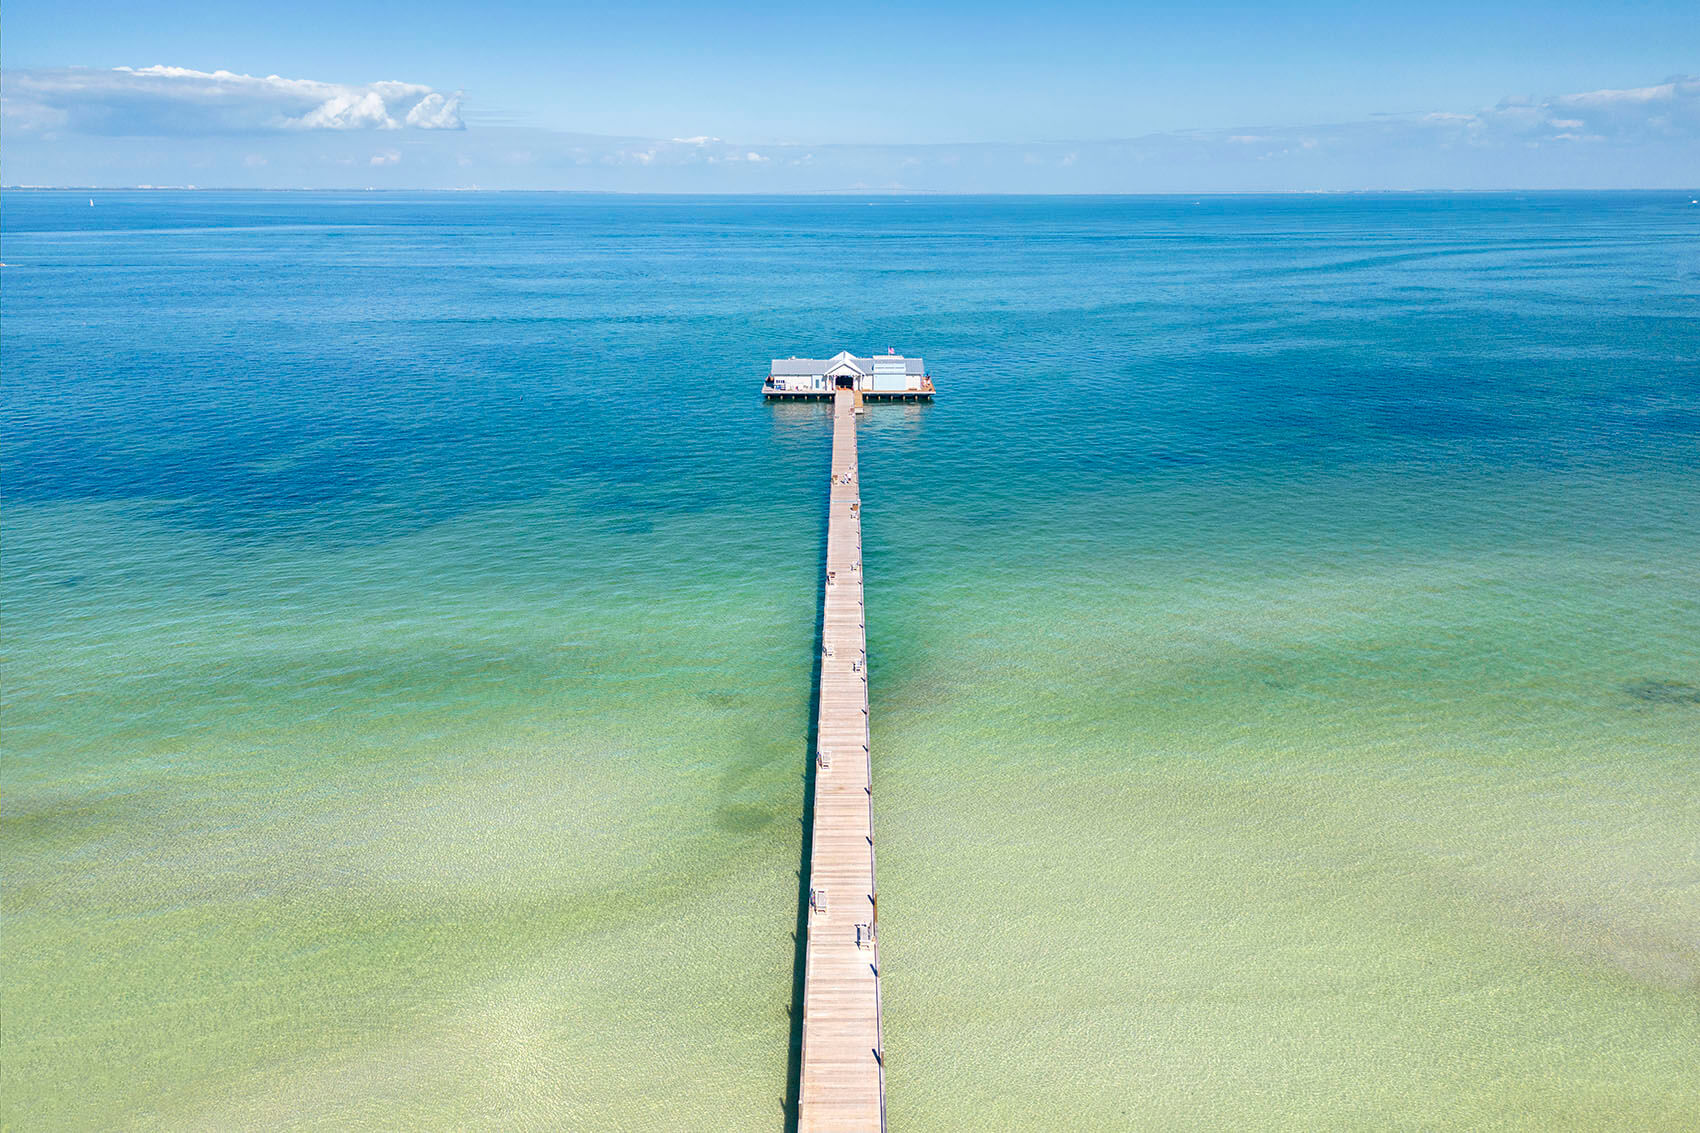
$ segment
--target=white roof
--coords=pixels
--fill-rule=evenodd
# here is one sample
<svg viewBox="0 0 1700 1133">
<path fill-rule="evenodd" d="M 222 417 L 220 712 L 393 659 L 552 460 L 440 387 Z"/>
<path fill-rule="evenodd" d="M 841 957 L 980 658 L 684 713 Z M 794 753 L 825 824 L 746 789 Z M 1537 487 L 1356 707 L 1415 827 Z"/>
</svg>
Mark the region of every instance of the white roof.
<svg viewBox="0 0 1700 1133">
<path fill-rule="evenodd" d="M 901 362 L 905 374 L 920 376 L 926 374 L 923 358 L 889 354 L 868 356 L 855 356 L 844 350 L 827 360 L 802 358 L 772 359 L 769 376 L 782 377 L 823 377 L 832 369 L 842 363 L 848 363 L 862 374 L 871 373 L 876 359 L 882 363 Z"/>
<path fill-rule="evenodd" d="M 847 352 L 841 352 L 828 361 L 828 375 L 850 373 L 863 376 L 868 372 L 868 368 L 857 364 L 859 360 Z"/>
</svg>

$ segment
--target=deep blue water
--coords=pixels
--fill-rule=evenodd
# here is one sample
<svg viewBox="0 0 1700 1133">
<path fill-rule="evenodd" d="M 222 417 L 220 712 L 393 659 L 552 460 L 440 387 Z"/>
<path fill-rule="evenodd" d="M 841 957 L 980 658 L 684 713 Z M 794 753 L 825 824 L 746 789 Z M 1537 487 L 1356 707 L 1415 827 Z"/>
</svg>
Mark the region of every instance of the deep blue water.
<svg viewBox="0 0 1700 1133">
<path fill-rule="evenodd" d="M 766 417 L 747 395 L 769 357 L 847 344 L 923 351 L 958 408 L 928 428 L 927 478 L 995 447 L 999 485 L 1035 491 L 1051 476 L 1138 480 L 1200 468 L 1224 471 L 1598 469 L 1674 459 L 1696 432 L 1694 311 L 1700 214 L 1680 194 L 1092 199 L 629 199 L 562 195 L 118 193 L 12 193 L 4 209 L 7 493 L 15 500 L 160 498 L 182 522 L 258 531 L 294 525 L 430 522 L 466 508 L 539 495 L 564 482 L 603 480 L 613 508 L 630 485 L 669 479 L 766 438 Z M 270 474 L 252 467 L 319 441 L 324 450 Z M 1046 443 L 1000 444 L 1012 415 Z M 709 506 L 709 487 L 679 494 L 678 506 Z"/>
</svg>

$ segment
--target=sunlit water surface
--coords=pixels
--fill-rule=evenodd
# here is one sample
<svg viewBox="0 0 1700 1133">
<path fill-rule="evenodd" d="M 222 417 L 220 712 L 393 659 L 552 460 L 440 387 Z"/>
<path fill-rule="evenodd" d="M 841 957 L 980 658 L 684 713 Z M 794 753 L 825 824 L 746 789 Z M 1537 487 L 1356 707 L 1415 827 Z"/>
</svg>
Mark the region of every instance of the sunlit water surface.
<svg viewBox="0 0 1700 1133">
<path fill-rule="evenodd" d="M 443 1127 L 774 1128 L 785 1120 L 800 834 L 829 431 L 824 411 L 756 396 L 768 357 L 852 349 L 924 353 L 942 395 L 933 407 L 873 407 L 861 431 L 891 1125 L 896 1129 L 1696 1127 L 1700 1102 L 1700 214 L 1684 195 L 1090 200 L 629 199 L 541 195 L 8 194 L 3 205 L 4 1119 L 19 1128 Z"/>
</svg>

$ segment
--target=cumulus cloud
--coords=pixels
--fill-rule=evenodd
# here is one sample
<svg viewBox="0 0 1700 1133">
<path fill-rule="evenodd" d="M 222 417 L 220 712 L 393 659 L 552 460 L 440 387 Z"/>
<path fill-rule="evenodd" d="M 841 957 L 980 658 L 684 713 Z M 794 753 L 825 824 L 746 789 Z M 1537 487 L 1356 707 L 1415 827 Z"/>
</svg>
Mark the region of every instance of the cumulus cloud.
<svg viewBox="0 0 1700 1133">
<path fill-rule="evenodd" d="M 192 135 L 327 130 L 462 130 L 459 92 L 445 94 L 423 85 L 389 81 L 358 85 L 163 66 L 106 70 L 80 68 L 10 71 L 6 75 L 4 107 L 7 129 L 104 135 Z"/>
</svg>

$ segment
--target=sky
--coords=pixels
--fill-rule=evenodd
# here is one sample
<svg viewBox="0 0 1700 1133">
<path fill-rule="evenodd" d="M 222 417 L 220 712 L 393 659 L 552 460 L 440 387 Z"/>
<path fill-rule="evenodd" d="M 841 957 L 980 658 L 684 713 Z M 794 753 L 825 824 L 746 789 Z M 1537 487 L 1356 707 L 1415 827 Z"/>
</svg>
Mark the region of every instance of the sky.
<svg viewBox="0 0 1700 1133">
<path fill-rule="evenodd" d="M 1122 3 L 739 4 L 719 8 L 675 2 L 451 4 L 436 0 L 246 4 L 233 0 L 11 0 L 0 17 L 0 183 L 11 185 L 588 189 L 657 192 L 953 191 L 958 192 L 1177 192 L 1390 189 L 1692 188 L 1700 185 L 1700 5 L 1691 0 L 1523 3 L 1189 3 L 1144 7 Z"/>
</svg>

